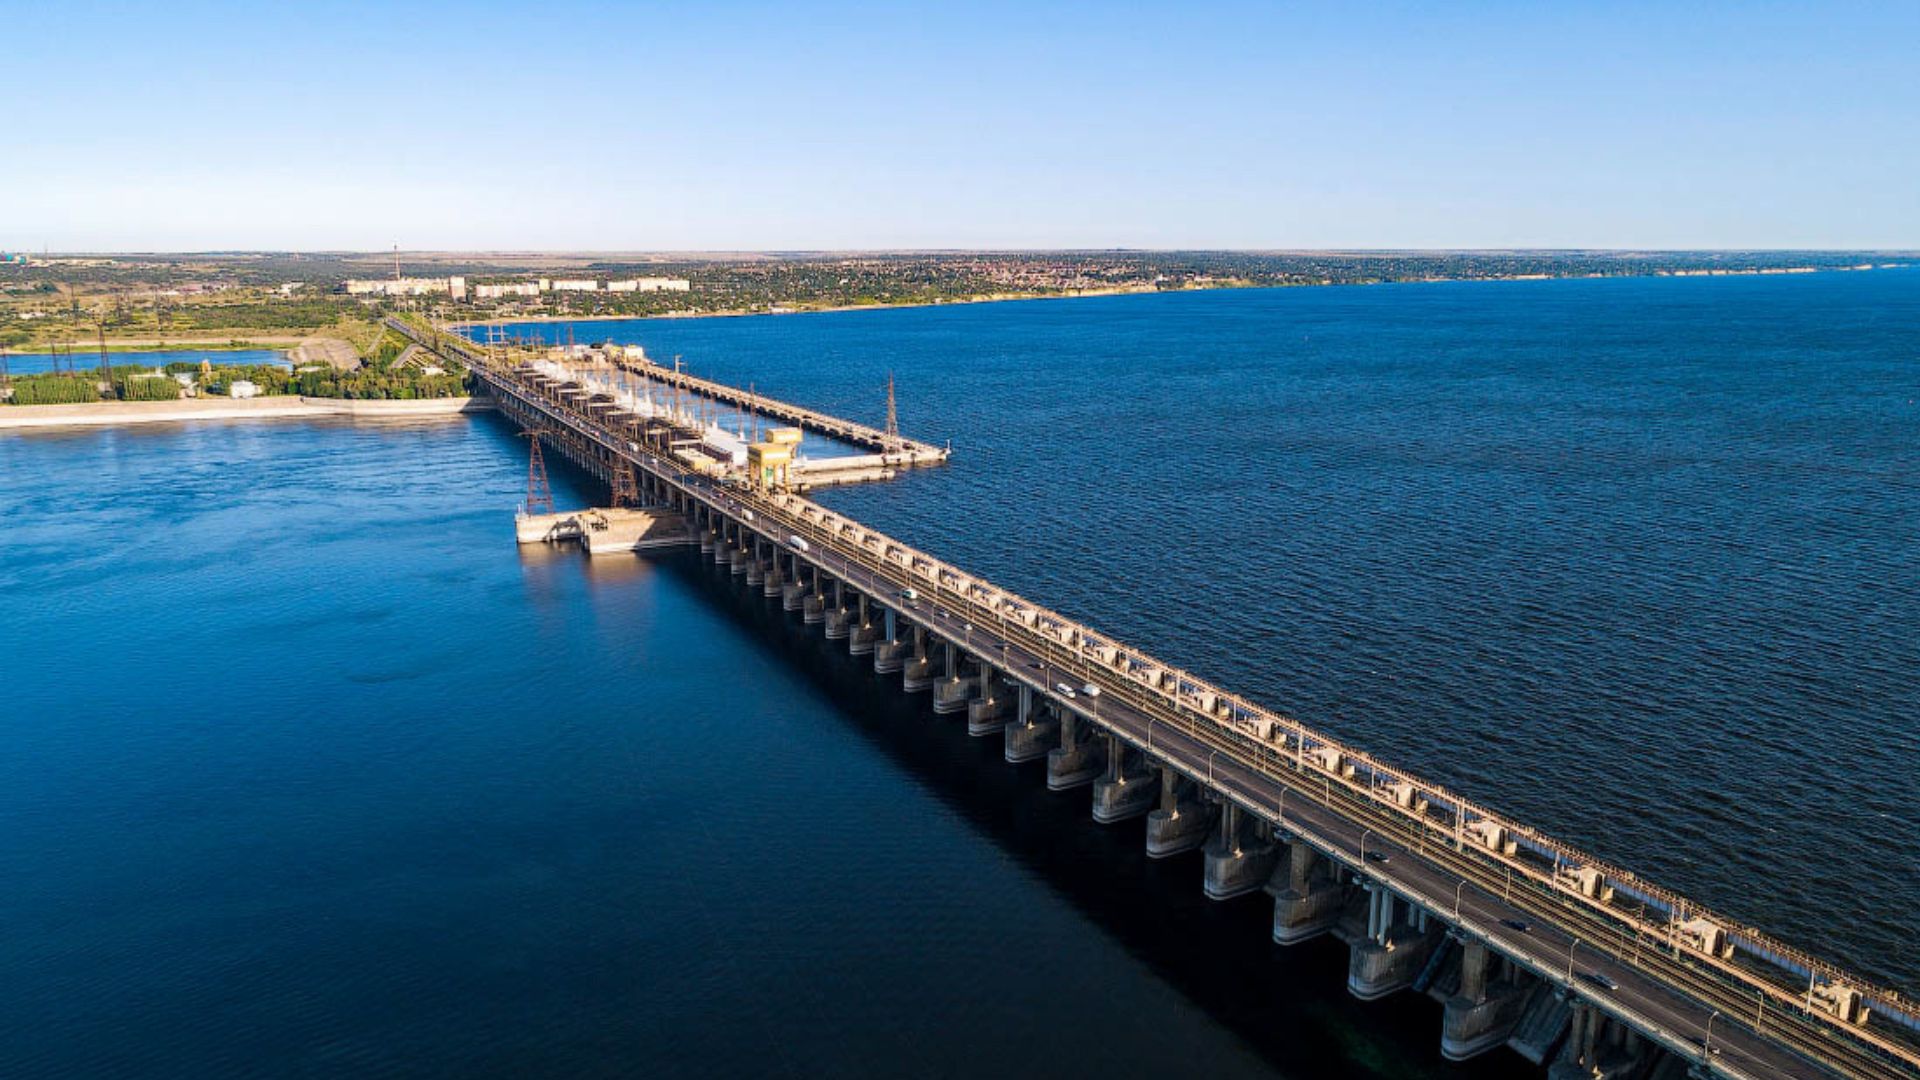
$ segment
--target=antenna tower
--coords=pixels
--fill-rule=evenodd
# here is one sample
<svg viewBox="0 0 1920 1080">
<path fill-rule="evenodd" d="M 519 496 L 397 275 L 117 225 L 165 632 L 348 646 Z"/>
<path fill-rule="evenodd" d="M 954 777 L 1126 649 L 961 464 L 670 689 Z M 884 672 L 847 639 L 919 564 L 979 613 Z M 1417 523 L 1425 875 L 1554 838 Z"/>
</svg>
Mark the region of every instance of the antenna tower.
<svg viewBox="0 0 1920 1080">
<path fill-rule="evenodd" d="M 898 451 L 900 442 L 897 416 L 895 386 L 893 375 L 890 370 L 887 377 L 886 400 L 886 413 L 884 439 L 885 449 L 891 452 Z"/>
<path fill-rule="evenodd" d="M 107 350 L 104 325 L 104 321 L 97 323 L 98 333 L 101 381 L 107 386 L 106 394 L 113 395 L 111 369 Z"/>
<path fill-rule="evenodd" d="M 541 432 L 535 429 L 521 433 L 530 439 L 530 451 L 525 508 L 525 513 L 532 514 L 538 512 L 551 514 L 555 510 L 541 448 Z"/>
<path fill-rule="evenodd" d="M 611 479 L 613 506 L 618 507 L 638 507 L 640 503 L 636 477 L 632 463 L 623 460 L 614 468 Z"/>
</svg>

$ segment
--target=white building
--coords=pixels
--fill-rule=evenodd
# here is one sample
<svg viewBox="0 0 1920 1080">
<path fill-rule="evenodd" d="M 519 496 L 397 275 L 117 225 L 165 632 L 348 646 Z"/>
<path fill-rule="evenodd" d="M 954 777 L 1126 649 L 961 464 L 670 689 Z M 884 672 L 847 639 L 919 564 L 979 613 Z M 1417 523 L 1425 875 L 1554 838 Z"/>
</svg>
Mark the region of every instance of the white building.
<svg viewBox="0 0 1920 1080">
<path fill-rule="evenodd" d="M 640 278 L 609 282 L 607 288 L 608 292 L 640 292 L 673 291 L 685 292 L 690 290 L 690 280 L 681 279 L 657 277 Z"/>
<path fill-rule="evenodd" d="M 259 395 L 259 387 L 251 381 L 242 379 L 233 381 L 228 388 L 228 396 L 235 399 L 246 398 L 253 398 Z"/>
<path fill-rule="evenodd" d="M 592 279 L 573 279 L 571 280 L 552 280 L 551 285 L 551 291 L 558 292 L 598 292 L 600 288 L 600 282 Z"/>
<path fill-rule="evenodd" d="M 453 292 L 456 282 L 460 296 L 464 296 L 466 286 L 464 277 L 448 278 L 406 278 L 359 280 L 349 280 L 345 282 L 346 293 L 352 295 L 418 296 Z"/>
<path fill-rule="evenodd" d="M 525 297 L 537 297 L 541 290 L 539 282 L 526 282 L 522 283 L 496 284 L 482 284 L 474 287 L 474 294 L 477 299 L 497 299 L 516 296 Z"/>
</svg>

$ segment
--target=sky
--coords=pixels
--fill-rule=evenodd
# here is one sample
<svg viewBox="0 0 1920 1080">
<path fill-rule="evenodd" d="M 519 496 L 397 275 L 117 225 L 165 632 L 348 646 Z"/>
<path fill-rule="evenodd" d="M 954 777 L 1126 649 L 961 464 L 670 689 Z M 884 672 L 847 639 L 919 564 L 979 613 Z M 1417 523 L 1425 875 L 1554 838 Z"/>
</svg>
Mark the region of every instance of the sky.
<svg viewBox="0 0 1920 1080">
<path fill-rule="evenodd" d="M 798 250 L 934 248 L 1920 248 L 1920 3 L 1114 3 L 818 4 L 491 2 L 384 4 L 126 4 L 0 0 L 0 250 Z"/>
</svg>

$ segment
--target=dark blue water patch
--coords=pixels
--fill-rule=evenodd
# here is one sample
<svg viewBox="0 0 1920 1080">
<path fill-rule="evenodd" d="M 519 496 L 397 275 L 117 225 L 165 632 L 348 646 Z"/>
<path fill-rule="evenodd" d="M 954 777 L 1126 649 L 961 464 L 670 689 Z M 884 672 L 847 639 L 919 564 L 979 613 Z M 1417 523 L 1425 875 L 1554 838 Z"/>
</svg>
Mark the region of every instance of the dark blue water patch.
<svg viewBox="0 0 1920 1080">
<path fill-rule="evenodd" d="M 170 363 L 191 363 L 197 365 L 204 360 L 214 365 L 259 365 L 291 367 L 285 350 L 246 349 L 216 350 L 190 349 L 124 352 L 108 351 L 108 362 L 114 366 L 131 365 L 158 369 Z M 81 348 L 70 355 L 43 353 L 8 353 L 5 358 L 10 372 L 14 374 L 42 373 L 68 366 L 80 371 L 97 370 L 100 363 L 99 351 Z"/>
</svg>

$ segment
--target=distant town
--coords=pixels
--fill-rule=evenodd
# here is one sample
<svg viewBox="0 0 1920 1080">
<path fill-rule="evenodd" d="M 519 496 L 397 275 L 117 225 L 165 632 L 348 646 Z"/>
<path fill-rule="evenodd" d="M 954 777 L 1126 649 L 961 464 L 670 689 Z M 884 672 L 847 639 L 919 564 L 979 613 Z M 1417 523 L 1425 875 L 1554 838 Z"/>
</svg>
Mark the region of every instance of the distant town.
<svg viewBox="0 0 1920 1080">
<path fill-rule="evenodd" d="M 1337 252 L 935 252 L 664 255 L 389 253 L 36 254 L 0 251 L 0 351 L 165 349 L 170 347 L 302 349 L 340 369 L 383 348 L 382 317 L 410 311 L 452 322 L 730 315 L 1220 288 L 1367 284 L 1385 282 L 1649 275 L 1784 273 L 1864 269 L 1910 262 L 1913 252 L 1647 252 L 1587 251 Z"/>
</svg>

